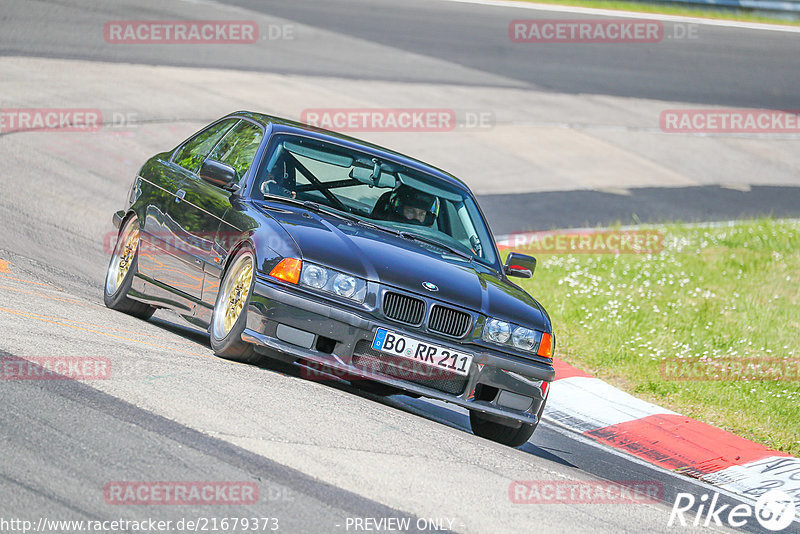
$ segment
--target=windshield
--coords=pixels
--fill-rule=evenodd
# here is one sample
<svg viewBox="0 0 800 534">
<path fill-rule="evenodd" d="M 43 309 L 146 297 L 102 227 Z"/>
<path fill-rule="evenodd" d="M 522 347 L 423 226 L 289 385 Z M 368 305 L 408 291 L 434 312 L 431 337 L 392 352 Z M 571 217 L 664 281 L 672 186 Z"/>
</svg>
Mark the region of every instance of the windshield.
<svg viewBox="0 0 800 534">
<path fill-rule="evenodd" d="M 286 134 L 274 136 L 266 156 L 267 164 L 257 178 L 252 191 L 253 198 L 262 200 L 272 195 L 300 201 L 310 201 L 379 225 L 383 227 L 424 238 L 426 243 L 433 242 L 493 266 L 496 260 L 489 231 L 471 195 L 435 177 L 392 161 L 380 159 L 376 155 L 351 149 L 316 139 Z"/>
</svg>

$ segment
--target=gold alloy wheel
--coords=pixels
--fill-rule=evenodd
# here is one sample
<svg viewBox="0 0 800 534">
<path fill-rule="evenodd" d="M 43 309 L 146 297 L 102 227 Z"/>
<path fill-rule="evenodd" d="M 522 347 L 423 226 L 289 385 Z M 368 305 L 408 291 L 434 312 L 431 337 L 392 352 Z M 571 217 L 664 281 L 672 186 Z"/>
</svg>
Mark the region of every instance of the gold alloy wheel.
<svg viewBox="0 0 800 534">
<path fill-rule="evenodd" d="M 253 262 L 250 254 L 244 254 L 237 260 L 223 286 L 215 312 L 214 325 L 215 334 L 218 339 L 224 338 L 232 329 L 242 313 L 249 294 L 253 278 Z"/>
<path fill-rule="evenodd" d="M 115 289 L 118 289 L 128 272 L 136 252 L 138 245 L 139 232 L 135 227 L 129 235 L 120 254 L 120 258 L 119 265 L 117 270 L 116 283 Z"/>
<path fill-rule="evenodd" d="M 138 248 L 139 240 L 139 231 L 136 218 L 128 222 L 118 240 L 109 267 L 106 284 L 106 292 L 110 295 L 115 294 L 119 289 L 127 275 L 134 260 Z"/>
</svg>

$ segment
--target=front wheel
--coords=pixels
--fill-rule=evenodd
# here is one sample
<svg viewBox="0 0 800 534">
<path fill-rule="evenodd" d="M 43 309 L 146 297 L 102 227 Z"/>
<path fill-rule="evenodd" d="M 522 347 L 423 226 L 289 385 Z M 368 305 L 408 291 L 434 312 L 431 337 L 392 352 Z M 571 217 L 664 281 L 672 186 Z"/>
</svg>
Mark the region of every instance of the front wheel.
<svg viewBox="0 0 800 534">
<path fill-rule="evenodd" d="M 485 419 L 479 412 L 474 411 L 470 411 L 470 423 L 473 433 L 478 436 L 512 447 L 518 447 L 523 445 L 529 440 L 536 428 L 538 424 L 528 424 L 524 423 L 517 428 Z"/>
<path fill-rule="evenodd" d="M 107 307 L 145 320 L 151 317 L 156 310 L 152 306 L 130 299 L 127 295 L 131 288 L 132 282 L 138 268 L 139 228 L 137 216 L 132 216 L 125 222 L 120 231 L 112 255 L 107 272 L 104 290 L 104 302 Z"/>
<path fill-rule="evenodd" d="M 237 252 L 225 274 L 221 283 L 212 318 L 210 332 L 210 340 L 212 348 L 217 355 L 223 358 L 250 364 L 258 364 L 263 357 L 255 352 L 254 346 L 243 341 L 241 337 L 246 325 L 247 309 L 255 282 L 255 257 L 250 247 L 244 246 Z"/>
</svg>

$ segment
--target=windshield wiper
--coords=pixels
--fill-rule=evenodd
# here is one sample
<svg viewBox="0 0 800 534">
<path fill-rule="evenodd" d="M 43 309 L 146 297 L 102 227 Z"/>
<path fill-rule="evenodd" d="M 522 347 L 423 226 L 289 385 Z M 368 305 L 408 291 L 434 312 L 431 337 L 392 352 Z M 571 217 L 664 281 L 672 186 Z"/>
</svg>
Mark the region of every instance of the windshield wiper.
<svg viewBox="0 0 800 534">
<path fill-rule="evenodd" d="M 325 213 L 360 225 L 369 228 L 385 232 L 397 236 L 402 236 L 402 232 L 397 231 L 365 220 L 357 216 L 347 212 L 343 212 L 334 208 L 317 204 L 313 202 L 306 202 L 303 204 L 315 211 Z"/>
<path fill-rule="evenodd" d="M 294 199 L 295 198 L 286 197 L 278 195 L 270 194 L 264 194 L 264 200 L 271 200 L 283 202 L 302 207 L 305 207 L 306 202 Z"/>
<path fill-rule="evenodd" d="M 304 201 L 278 195 L 264 194 L 265 200 L 271 200 L 283 202 L 305 208 L 316 213 L 325 213 L 349 222 L 360 222 L 360 220 L 354 216 L 334 209 L 327 209 L 318 203 L 311 201 Z"/>
<path fill-rule="evenodd" d="M 401 233 L 392 229 L 366 221 L 354 215 L 337 209 L 322 205 L 312 201 L 303 201 L 292 198 L 277 195 L 265 194 L 265 200 L 272 200 L 285 202 L 294 205 L 305 208 L 316 213 L 324 213 L 346 221 L 351 222 L 370 228 L 386 232 L 399 237 Z"/>
<path fill-rule="evenodd" d="M 323 213 L 338 218 L 347 222 L 359 223 L 360 221 L 358 218 L 346 212 L 343 212 L 334 208 L 329 208 L 312 201 L 306 201 L 302 203 L 308 210 L 318 213 Z"/>
<path fill-rule="evenodd" d="M 401 231 L 398 235 L 410 240 L 415 240 L 435 246 L 459 256 L 471 262 L 473 260 L 473 256 L 463 251 L 434 239 L 412 233 Z"/>
<path fill-rule="evenodd" d="M 401 237 L 402 233 L 399 231 L 380 225 L 374 223 L 369 221 L 359 220 L 360 223 L 364 226 L 373 229 L 385 232 L 395 236 Z"/>
</svg>

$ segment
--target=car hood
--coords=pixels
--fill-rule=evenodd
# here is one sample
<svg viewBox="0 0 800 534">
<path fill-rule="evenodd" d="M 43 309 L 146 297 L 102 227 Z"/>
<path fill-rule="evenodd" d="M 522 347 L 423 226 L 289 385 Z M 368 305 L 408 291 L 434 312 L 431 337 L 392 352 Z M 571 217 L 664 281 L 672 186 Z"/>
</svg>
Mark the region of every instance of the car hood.
<svg viewBox="0 0 800 534">
<path fill-rule="evenodd" d="M 268 214 L 279 221 L 296 242 L 301 252 L 303 260 L 320 264 L 389 286 L 459 306 L 497 318 L 545 331 L 550 331 L 549 320 L 537 301 L 520 288 L 500 278 L 495 271 L 475 261 L 470 261 L 432 246 L 361 225 L 346 222 L 334 217 L 293 208 L 265 209 Z M 423 287 L 424 282 L 435 284 L 439 291 L 431 292 Z"/>
</svg>

